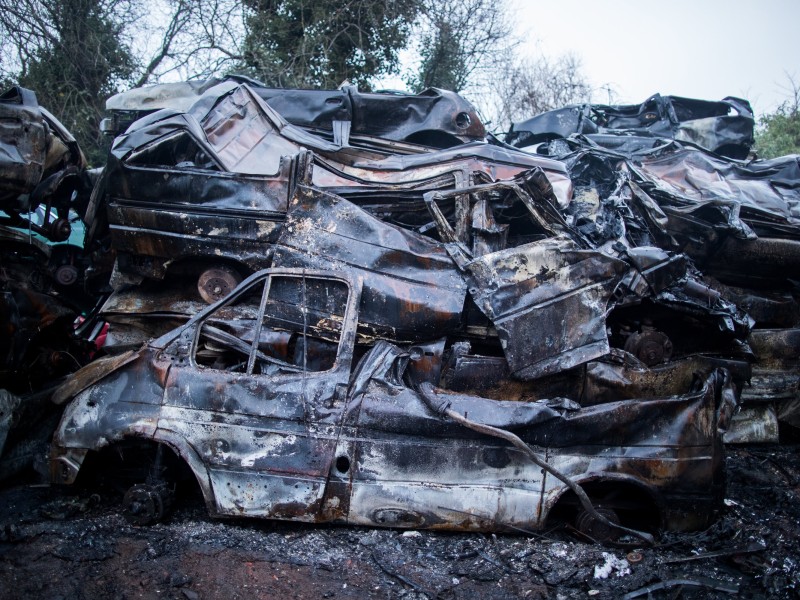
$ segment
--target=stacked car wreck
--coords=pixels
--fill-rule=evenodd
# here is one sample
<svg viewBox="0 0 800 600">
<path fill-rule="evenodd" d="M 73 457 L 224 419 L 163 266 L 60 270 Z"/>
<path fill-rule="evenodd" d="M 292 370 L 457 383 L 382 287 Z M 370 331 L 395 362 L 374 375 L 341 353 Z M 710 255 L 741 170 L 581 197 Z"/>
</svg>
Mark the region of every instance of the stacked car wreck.
<svg viewBox="0 0 800 600">
<path fill-rule="evenodd" d="M 0 273 L 0 414 L 0 479 L 4 479 L 28 465 L 37 451 L 41 456 L 59 418 L 48 399 L 55 383 L 87 362 L 96 348 L 89 340 L 96 335 L 94 322 L 87 322 L 76 329 L 75 322 L 83 312 L 91 310 L 98 300 L 84 289 L 85 271 L 88 265 L 84 259 L 82 227 L 79 216 L 88 200 L 91 184 L 84 157 L 73 137 L 55 117 L 39 105 L 33 92 L 16 86 L 0 96 L 0 251 L 2 258 Z"/>
<path fill-rule="evenodd" d="M 791 162 L 747 165 L 716 156 L 696 146 L 642 135 L 642 148 L 606 147 L 587 137 L 574 136 L 522 150 L 488 138 L 474 109 L 454 94 L 434 91 L 415 97 L 336 91 L 269 90 L 250 82 L 230 80 L 133 91 L 110 101 L 119 134 L 86 210 L 87 246 L 95 270 L 109 274 L 108 296 L 98 314 L 109 326 L 104 357 L 72 376 L 53 396 L 58 405 L 69 402 L 52 444 L 52 478 L 66 484 L 113 455 L 146 456 L 150 461 L 124 497 L 130 517 L 143 523 L 164 515 L 172 487 L 169 475 L 188 470 L 198 483 L 210 513 L 404 527 L 530 530 L 562 516 L 596 538 L 616 529 L 692 529 L 710 523 L 723 498 L 722 436 L 751 375 L 755 346 L 776 360 L 755 362 L 758 380 L 797 400 L 793 329 L 759 335 L 753 324 L 792 327 L 796 322 L 754 318 L 748 310 L 781 315 L 780 301 L 796 307 L 786 270 L 794 268 L 795 207 L 772 175 L 781 167 L 792 189 Z M 676 163 L 718 165 L 716 186 L 692 173 L 678 177 Z M 726 256 L 748 259 L 729 239 L 748 241 L 753 263 L 734 268 Z M 753 268 L 760 260 L 758 301 L 748 305 Z M 769 251 L 787 262 L 776 268 Z"/>
<path fill-rule="evenodd" d="M 578 195 L 591 201 L 590 218 L 606 223 L 620 204 L 644 203 L 654 208 L 651 214 L 659 247 L 686 254 L 699 272 L 699 280 L 709 287 L 710 293 L 745 310 L 754 324 L 747 340 L 753 373 L 741 394 L 746 406 L 738 420 L 744 425 L 728 437 L 729 441 L 778 441 L 778 421 L 797 427 L 799 320 L 796 283 L 800 274 L 800 165 L 797 154 L 770 160 L 743 161 L 752 143 L 753 114 L 747 101 L 734 98 L 708 102 L 655 95 L 639 106 L 594 106 L 568 107 L 559 111 L 582 115 L 571 128 L 558 131 L 552 127 L 553 115 L 545 114 L 515 126 L 510 138 L 516 144 L 563 161 L 568 167 Z"/>
</svg>

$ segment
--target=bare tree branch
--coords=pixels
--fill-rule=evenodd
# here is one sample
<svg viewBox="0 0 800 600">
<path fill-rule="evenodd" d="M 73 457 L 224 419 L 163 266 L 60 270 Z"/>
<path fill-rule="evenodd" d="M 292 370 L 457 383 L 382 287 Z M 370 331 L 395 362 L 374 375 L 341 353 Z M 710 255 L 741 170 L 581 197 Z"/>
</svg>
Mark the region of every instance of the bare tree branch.
<svg viewBox="0 0 800 600">
<path fill-rule="evenodd" d="M 553 59 L 543 56 L 533 59 L 515 59 L 507 63 L 498 73 L 493 97 L 486 99 L 486 104 L 491 108 L 496 131 L 507 130 L 512 122 L 523 120 L 544 112 L 568 105 L 590 101 L 592 89 L 587 79 L 583 73 L 580 59 L 571 53 Z"/>
</svg>

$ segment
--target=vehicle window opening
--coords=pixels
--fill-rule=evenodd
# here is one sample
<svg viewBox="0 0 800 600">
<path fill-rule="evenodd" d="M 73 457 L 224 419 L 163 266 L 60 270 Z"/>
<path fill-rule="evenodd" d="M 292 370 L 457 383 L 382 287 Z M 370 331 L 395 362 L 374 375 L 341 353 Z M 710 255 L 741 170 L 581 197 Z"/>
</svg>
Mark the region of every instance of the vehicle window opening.
<svg viewBox="0 0 800 600">
<path fill-rule="evenodd" d="M 348 288 L 343 282 L 312 277 L 276 276 L 267 279 L 262 285 L 241 296 L 235 306 L 220 308 L 201 325 L 195 350 L 195 360 L 199 366 L 240 373 L 273 375 L 282 372 L 323 372 L 334 368 L 338 356 L 343 318 L 348 296 Z M 237 313 L 245 318 L 230 318 Z"/>
<path fill-rule="evenodd" d="M 272 277 L 268 277 L 264 286 L 259 308 L 258 316 L 255 325 L 255 330 L 253 339 L 260 341 L 257 343 L 253 343 L 248 357 L 247 370 L 247 374 L 252 374 L 255 364 L 257 354 L 259 350 L 261 335 L 266 307 L 272 281 Z"/>
<path fill-rule="evenodd" d="M 519 178 L 510 183 L 502 182 L 487 184 L 477 184 L 444 192 L 427 192 L 424 198 L 436 226 L 439 238 L 446 243 L 458 243 L 469 259 L 548 238 L 568 230 L 566 223 L 554 207 L 551 197 L 537 188 L 542 175 L 534 171 L 528 178 Z"/>
<path fill-rule="evenodd" d="M 185 131 L 180 131 L 150 144 L 143 149 L 131 155 L 127 162 L 134 165 L 171 167 L 180 168 L 200 168 L 208 170 L 219 170 L 218 166 L 208 153 Z"/>
</svg>

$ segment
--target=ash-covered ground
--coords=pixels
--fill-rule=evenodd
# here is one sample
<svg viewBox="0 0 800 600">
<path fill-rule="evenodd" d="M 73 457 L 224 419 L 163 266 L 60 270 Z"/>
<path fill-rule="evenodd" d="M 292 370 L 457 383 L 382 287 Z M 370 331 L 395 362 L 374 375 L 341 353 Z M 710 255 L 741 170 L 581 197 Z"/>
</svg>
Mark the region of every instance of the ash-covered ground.
<svg viewBox="0 0 800 600">
<path fill-rule="evenodd" d="M 319 526 L 254 520 L 222 521 L 209 519 L 199 497 L 184 497 L 166 523 L 147 527 L 132 526 L 117 512 L 116 497 L 102 488 L 66 491 L 18 482 L 0 491 L 0 599 L 38 598 L 75 599 L 173 598 L 183 600 L 218 598 L 384 598 L 431 599 L 522 598 L 792 598 L 800 595 L 800 445 L 730 447 L 727 462 L 729 482 L 724 513 L 709 530 L 690 534 L 664 534 L 653 548 L 622 544 L 601 546 L 582 541 L 574 531 L 564 527 L 529 535 L 457 534 Z"/>
</svg>

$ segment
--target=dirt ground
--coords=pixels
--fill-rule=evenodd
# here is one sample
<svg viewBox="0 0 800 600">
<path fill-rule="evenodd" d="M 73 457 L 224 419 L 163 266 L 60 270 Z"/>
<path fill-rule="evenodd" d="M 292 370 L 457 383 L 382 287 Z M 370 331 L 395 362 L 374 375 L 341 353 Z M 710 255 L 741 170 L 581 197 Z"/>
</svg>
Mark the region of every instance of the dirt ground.
<svg viewBox="0 0 800 600">
<path fill-rule="evenodd" d="M 0 600 L 25 598 L 72 599 L 172 598 L 182 600 L 217 598 L 404 598 L 408 599 L 545 598 L 800 598 L 800 445 L 730 447 L 727 462 L 729 485 L 724 513 L 708 531 L 677 535 L 663 534 L 656 547 L 594 545 L 579 539 L 576 533 L 565 527 L 530 535 L 455 534 L 321 526 L 251 520 L 223 521 L 209 519 L 199 497 L 182 498 L 168 522 L 150 527 L 133 526 L 118 514 L 114 494 L 86 489 L 67 492 L 20 481 L 0 490 Z"/>
</svg>

